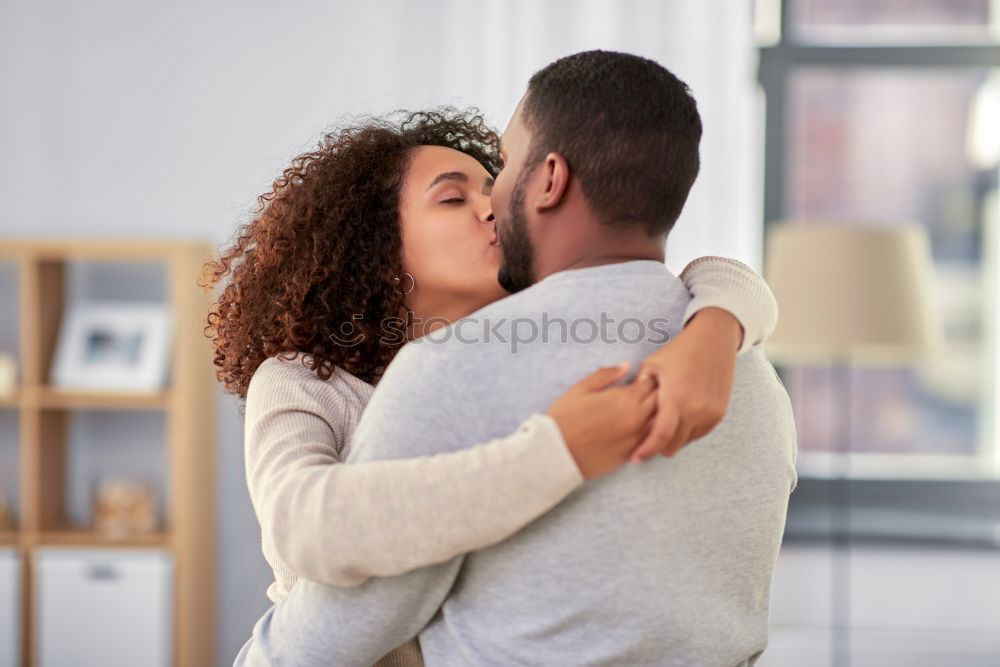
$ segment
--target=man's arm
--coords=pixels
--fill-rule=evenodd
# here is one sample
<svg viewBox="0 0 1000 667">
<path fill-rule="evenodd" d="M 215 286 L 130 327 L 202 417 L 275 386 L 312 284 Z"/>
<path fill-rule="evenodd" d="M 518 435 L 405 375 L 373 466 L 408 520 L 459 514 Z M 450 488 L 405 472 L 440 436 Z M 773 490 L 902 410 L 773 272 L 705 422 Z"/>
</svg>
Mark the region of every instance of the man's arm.
<svg viewBox="0 0 1000 667">
<path fill-rule="evenodd" d="M 334 665 L 368 667 L 393 649 L 416 636 L 436 614 L 447 595 L 460 569 L 462 557 L 393 578 L 373 578 L 356 588 L 339 588 L 303 579 L 298 580 L 287 597 L 269 609 L 253 628 L 252 642 L 236 665 L 279 667 L 284 666 L 305 667 Z"/>
<path fill-rule="evenodd" d="M 369 665 L 418 634 L 438 612 L 460 571 L 463 556 L 443 563 L 394 577 L 371 579 L 357 588 L 343 589 L 300 579 L 285 598 L 270 609 L 253 628 L 253 641 L 237 664 L 307 667 L 311 665 Z M 462 391 L 461 383 L 471 381 L 456 373 L 454 360 L 448 360 L 433 345 L 423 344 L 419 350 L 407 345 L 391 364 L 368 405 L 353 438 L 347 464 L 452 451 L 478 439 L 474 422 L 459 420 L 462 410 L 456 403 Z M 395 502 L 392 497 L 385 498 L 387 505 Z"/>
</svg>

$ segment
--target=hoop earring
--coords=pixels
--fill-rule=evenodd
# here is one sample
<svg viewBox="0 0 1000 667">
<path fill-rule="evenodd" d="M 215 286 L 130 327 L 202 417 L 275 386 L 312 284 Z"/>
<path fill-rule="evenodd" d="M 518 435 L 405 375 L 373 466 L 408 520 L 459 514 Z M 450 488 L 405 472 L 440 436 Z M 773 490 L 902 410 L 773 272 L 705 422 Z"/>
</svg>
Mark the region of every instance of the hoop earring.
<svg viewBox="0 0 1000 667">
<path fill-rule="evenodd" d="M 394 288 L 393 288 L 396 293 L 401 294 L 408 294 L 413 291 L 415 285 L 415 281 L 411 274 L 405 272 L 402 274 L 409 279 L 409 288 L 404 291 L 400 290 L 399 287 L 402 283 L 401 277 L 397 276 L 393 279 Z"/>
</svg>

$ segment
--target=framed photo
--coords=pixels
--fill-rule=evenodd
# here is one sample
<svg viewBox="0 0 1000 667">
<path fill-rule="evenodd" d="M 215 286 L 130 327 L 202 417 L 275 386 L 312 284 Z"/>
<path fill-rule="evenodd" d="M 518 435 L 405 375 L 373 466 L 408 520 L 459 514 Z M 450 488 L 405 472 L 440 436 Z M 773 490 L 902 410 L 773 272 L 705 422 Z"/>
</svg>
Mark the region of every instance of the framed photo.
<svg viewBox="0 0 1000 667">
<path fill-rule="evenodd" d="M 71 305 L 63 320 L 50 379 L 52 386 L 67 389 L 90 389 L 114 391 L 154 391 L 165 387 L 168 373 L 172 335 L 172 320 L 167 303 L 114 301 L 110 302 L 87 302 Z"/>
</svg>

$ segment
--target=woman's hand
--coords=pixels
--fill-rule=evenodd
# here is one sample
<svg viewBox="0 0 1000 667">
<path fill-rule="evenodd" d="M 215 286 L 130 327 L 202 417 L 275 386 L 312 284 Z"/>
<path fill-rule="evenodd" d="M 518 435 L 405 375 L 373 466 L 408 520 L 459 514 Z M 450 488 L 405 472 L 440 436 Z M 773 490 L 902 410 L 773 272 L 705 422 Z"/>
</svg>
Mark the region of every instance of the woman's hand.
<svg viewBox="0 0 1000 667">
<path fill-rule="evenodd" d="M 593 479 L 616 469 L 628 461 L 630 455 L 650 431 L 657 408 L 655 380 L 651 377 L 622 386 L 610 386 L 628 374 L 629 365 L 626 361 L 618 366 L 599 369 L 571 387 L 549 407 L 547 412 L 558 424 L 568 448 L 585 479 Z"/>
<path fill-rule="evenodd" d="M 642 363 L 637 378 L 654 377 L 657 384 L 658 407 L 652 430 L 631 456 L 633 462 L 645 461 L 658 453 L 668 457 L 674 455 L 686 444 L 707 434 L 721 421 L 727 412 L 734 376 L 737 352 L 742 342 L 743 330 L 737 319 L 721 308 L 709 307 L 696 313 L 681 332 Z"/>
</svg>

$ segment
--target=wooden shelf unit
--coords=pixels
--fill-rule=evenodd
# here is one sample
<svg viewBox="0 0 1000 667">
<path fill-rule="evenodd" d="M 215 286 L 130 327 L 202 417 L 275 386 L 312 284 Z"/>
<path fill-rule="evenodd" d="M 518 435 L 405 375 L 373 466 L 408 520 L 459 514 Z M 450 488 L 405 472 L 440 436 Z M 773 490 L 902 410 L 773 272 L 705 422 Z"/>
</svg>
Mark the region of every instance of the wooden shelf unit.
<svg viewBox="0 0 1000 667">
<path fill-rule="evenodd" d="M 95 546 L 103 548 L 114 547 L 132 547 L 151 546 L 162 547 L 168 545 L 168 535 L 164 532 L 158 532 L 147 535 L 125 537 L 121 538 L 103 535 L 89 530 L 70 527 L 65 527 L 61 529 L 49 530 L 36 535 L 35 544 L 43 546 Z"/>
<path fill-rule="evenodd" d="M 70 391 L 47 388 L 26 389 L 22 400 L 27 403 L 34 402 L 37 407 L 48 409 L 130 410 L 159 410 L 168 408 L 170 397 L 170 391 L 150 392 Z"/>
<path fill-rule="evenodd" d="M 22 561 L 22 665 L 28 667 L 36 665 L 34 553 L 38 547 L 61 546 L 105 548 L 126 547 L 156 548 L 168 551 L 174 559 L 173 628 L 173 664 L 177 667 L 205 667 L 216 664 L 215 505 L 215 384 L 209 342 L 202 333 L 211 297 L 197 285 L 202 263 L 213 255 L 213 246 L 202 242 L 158 241 L 36 240 L 0 240 L 0 260 L 17 263 L 20 383 L 14 396 L 0 396 L 0 408 L 19 411 L 20 510 L 15 531 L 0 532 L 0 546 L 19 550 Z M 66 298 L 66 266 L 73 262 L 156 262 L 166 266 L 167 296 L 174 320 L 170 387 L 158 392 L 138 393 L 62 390 L 47 385 Z M 166 523 L 157 534 L 119 539 L 101 535 L 88 528 L 71 526 L 66 515 L 66 438 L 69 413 L 80 410 L 122 411 L 161 410 L 165 416 L 167 459 L 167 492 Z"/>
</svg>

